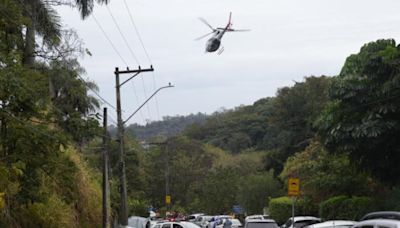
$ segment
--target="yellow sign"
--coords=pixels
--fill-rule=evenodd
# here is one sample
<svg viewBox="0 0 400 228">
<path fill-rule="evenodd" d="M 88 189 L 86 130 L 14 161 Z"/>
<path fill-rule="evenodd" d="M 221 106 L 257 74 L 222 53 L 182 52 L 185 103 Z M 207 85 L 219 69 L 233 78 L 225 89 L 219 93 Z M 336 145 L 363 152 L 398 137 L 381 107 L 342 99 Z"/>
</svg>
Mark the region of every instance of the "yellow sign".
<svg viewBox="0 0 400 228">
<path fill-rule="evenodd" d="M 171 204 L 171 196 L 170 195 L 166 195 L 165 200 L 166 204 Z"/>
<path fill-rule="evenodd" d="M 299 196 L 300 192 L 300 179 L 298 178 L 289 178 L 288 183 L 288 195 L 291 196 Z"/>
</svg>

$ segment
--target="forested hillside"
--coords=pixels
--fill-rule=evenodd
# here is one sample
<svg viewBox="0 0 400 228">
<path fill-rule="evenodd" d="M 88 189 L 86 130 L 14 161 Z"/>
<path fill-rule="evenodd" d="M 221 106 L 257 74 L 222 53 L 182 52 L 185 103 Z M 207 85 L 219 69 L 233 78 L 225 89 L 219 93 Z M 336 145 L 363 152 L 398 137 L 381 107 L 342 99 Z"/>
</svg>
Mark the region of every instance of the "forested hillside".
<svg viewBox="0 0 400 228">
<path fill-rule="evenodd" d="M 145 126 L 137 124 L 133 124 L 129 125 L 126 129 L 127 134 L 140 140 L 148 140 L 152 138 L 161 137 L 170 137 L 175 136 L 181 133 L 187 126 L 195 123 L 198 124 L 203 124 L 208 116 L 202 113 L 196 113 L 198 114 L 193 114 L 185 116 L 169 116 L 163 117 L 163 121 L 154 121 L 146 124 Z M 114 135 L 116 131 L 114 127 L 111 131 Z"/>
<path fill-rule="evenodd" d="M 397 182 L 398 175 L 394 175 L 399 147 L 397 139 L 400 121 L 398 104 L 400 96 L 398 59 L 400 47 L 392 40 L 379 40 L 364 45 L 358 54 L 351 55 L 347 60 L 339 76 L 310 76 L 292 86 L 279 89 L 275 97 L 263 98 L 250 105 L 215 113 L 207 118 L 204 123 L 195 123 L 187 127 L 181 136 L 169 138 L 153 150 L 159 148 L 159 152 L 145 154 L 153 161 L 145 173 L 150 173 L 151 183 L 157 183 L 159 187 L 147 190 L 148 196 L 153 205 L 164 206 L 162 202 L 164 174 L 152 171 L 158 167 L 170 170 L 171 194 L 175 200 L 173 205 L 182 210 L 197 211 L 205 211 L 209 213 L 230 212 L 232 205 L 241 204 L 249 213 L 260 213 L 263 207 L 270 206 L 271 213 L 279 218 L 286 218 L 290 215 L 277 215 L 275 209 L 287 205 L 290 213 L 290 200 L 285 198 L 270 198 L 283 193 L 288 177 L 299 177 L 302 182 L 302 194 L 297 213 L 319 215 L 328 218 L 357 219 L 364 213 L 373 210 L 399 210 L 400 204 L 393 200 L 399 197 Z M 342 203 L 352 208 L 337 216 L 333 214 Z M 260 204 L 256 203 L 258 197 L 266 200 Z M 204 165 L 212 169 L 201 170 Z"/>
</svg>

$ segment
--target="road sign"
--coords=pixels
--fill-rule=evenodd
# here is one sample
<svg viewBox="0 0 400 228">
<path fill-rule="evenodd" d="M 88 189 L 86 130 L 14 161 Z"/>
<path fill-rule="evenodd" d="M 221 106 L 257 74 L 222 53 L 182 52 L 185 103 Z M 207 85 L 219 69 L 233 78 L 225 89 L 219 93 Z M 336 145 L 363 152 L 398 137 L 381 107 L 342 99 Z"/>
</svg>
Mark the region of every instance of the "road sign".
<svg viewBox="0 0 400 228">
<path fill-rule="evenodd" d="M 243 214 L 244 213 L 244 209 L 239 205 L 233 205 L 232 210 L 235 214 Z"/>
<path fill-rule="evenodd" d="M 299 196 L 300 192 L 300 179 L 298 178 L 289 178 L 288 183 L 288 195 L 291 196 Z"/>
<path fill-rule="evenodd" d="M 171 204 L 171 196 L 170 195 L 166 195 L 165 198 L 165 203 L 167 204 Z"/>
</svg>

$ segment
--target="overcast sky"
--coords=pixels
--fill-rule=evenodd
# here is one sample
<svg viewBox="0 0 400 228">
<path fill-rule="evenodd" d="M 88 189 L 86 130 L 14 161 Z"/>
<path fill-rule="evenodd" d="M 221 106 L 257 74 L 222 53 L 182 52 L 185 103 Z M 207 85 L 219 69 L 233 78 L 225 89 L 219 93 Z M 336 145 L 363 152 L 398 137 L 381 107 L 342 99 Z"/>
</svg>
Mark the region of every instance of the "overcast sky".
<svg viewBox="0 0 400 228">
<path fill-rule="evenodd" d="M 171 82 L 176 87 L 163 90 L 129 122 L 143 124 L 147 120 L 155 121 L 165 116 L 185 115 L 200 112 L 210 114 L 222 107 L 231 108 L 244 104 L 249 105 L 261 98 L 275 95 L 278 88 L 293 85 L 294 81 L 302 81 L 305 76 L 337 75 L 348 55 L 358 52 L 362 44 L 382 38 L 400 38 L 400 1 L 392 0 L 258 0 L 126 0 L 151 61 L 148 60 L 136 34 L 123 0 L 111 0 L 108 6 L 95 6 L 94 15 L 131 69 L 140 64 L 144 69 L 152 63 L 155 69 L 154 73 L 144 73 L 122 88 L 122 105 L 125 119 L 158 88 Z M 123 70 L 127 66 L 114 50 L 92 17 L 82 21 L 76 9 L 64 7 L 57 8 L 65 25 L 76 30 L 93 56 L 84 58 L 81 62 L 87 72 L 86 77 L 96 82 L 99 86 L 101 96 L 115 105 L 115 66 Z M 214 27 L 223 27 L 227 23 L 229 12 L 233 13 L 232 23 L 234 28 L 253 30 L 249 32 L 225 34 L 222 41 L 225 51 L 220 55 L 214 54 L 205 54 L 205 39 L 198 41 L 193 39 L 209 32 L 208 28 L 199 21 L 197 17 L 203 17 Z M 111 11 L 139 62 L 137 63 L 122 38 L 107 9 Z M 111 116 L 115 119 L 115 110 L 109 109 Z M 124 74 L 121 79 L 128 78 Z"/>
</svg>

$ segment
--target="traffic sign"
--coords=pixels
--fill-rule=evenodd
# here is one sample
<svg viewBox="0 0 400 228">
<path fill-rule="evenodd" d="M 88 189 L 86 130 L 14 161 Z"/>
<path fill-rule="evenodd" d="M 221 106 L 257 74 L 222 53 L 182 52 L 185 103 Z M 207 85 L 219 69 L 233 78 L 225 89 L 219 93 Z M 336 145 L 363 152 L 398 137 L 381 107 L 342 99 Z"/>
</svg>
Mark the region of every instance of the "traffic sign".
<svg viewBox="0 0 400 228">
<path fill-rule="evenodd" d="M 165 198 L 165 203 L 167 204 L 171 204 L 171 196 L 170 195 L 166 195 Z"/>
<path fill-rule="evenodd" d="M 299 196 L 300 192 L 300 179 L 298 178 L 289 178 L 288 183 L 288 195 L 291 196 Z"/>
</svg>

